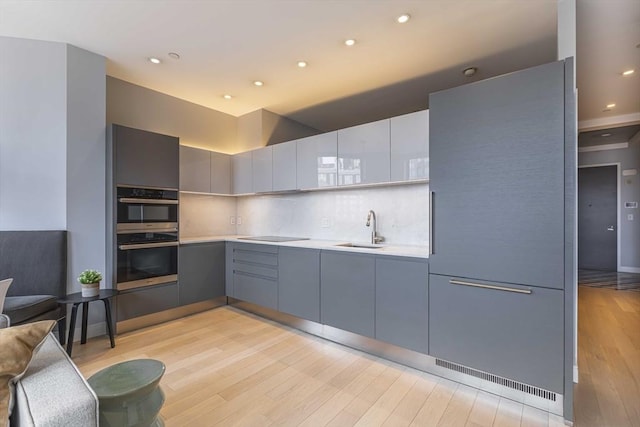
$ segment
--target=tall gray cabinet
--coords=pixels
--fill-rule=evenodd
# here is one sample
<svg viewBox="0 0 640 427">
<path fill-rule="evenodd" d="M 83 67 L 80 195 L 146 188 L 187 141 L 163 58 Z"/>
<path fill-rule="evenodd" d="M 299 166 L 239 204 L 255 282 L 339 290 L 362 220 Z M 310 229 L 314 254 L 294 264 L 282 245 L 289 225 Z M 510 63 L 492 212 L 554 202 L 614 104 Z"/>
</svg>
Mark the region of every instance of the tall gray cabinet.
<svg viewBox="0 0 640 427">
<path fill-rule="evenodd" d="M 562 394 L 571 401 L 569 364 L 572 333 L 566 320 L 572 314 L 567 301 L 571 296 L 571 228 L 568 211 L 575 189 L 569 156 L 575 146 L 572 60 L 555 62 L 429 95 L 430 131 L 429 143 L 431 204 L 431 253 L 429 263 L 429 351 L 433 356 Z"/>
<path fill-rule="evenodd" d="M 179 138 L 113 124 L 108 129 L 109 134 L 110 148 L 113 152 L 113 163 L 115 184 L 120 185 L 174 189 L 179 189 Z"/>
</svg>

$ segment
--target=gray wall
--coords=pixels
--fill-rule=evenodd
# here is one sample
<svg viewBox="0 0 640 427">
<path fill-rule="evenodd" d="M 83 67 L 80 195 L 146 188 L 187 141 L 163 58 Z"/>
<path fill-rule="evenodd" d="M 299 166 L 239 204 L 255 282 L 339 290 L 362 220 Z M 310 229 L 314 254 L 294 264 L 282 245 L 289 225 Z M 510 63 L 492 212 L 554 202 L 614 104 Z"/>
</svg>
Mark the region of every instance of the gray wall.
<svg viewBox="0 0 640 427">
<path fill-rule="evenodd" d="M 113 123 L 164 134 L 179 137 L 181 144 L 231 154 L 237 152 L 236 142 L 237 136 L 237 121 L 236 117 L 139 86 L 111 77 L 107 77 L 106 85 L 107 89 L 106 99 L 107 105 L 106 117 L 107 123 Z"/>
<path fill-rule="evenodd" d="M 105 134 L 106 97 L 105 84 L 105 58 L 87 51 L 71 46 L 67 46 L 67 189 L 67 207 L 66 212 L 70 254 L 68 268 L 70 290 L 81 291 L 76 278 L 83 269 L 91 268 L 106 273 L 105 258 L 106 223 L 105 198 L 105 171 L 106 157 Z M 92 319 L 102 320 L 104 311 L 97 306 L 91 311 Z"/>
<path fill-rule="evenodd" d="M 66 49 L 65 44 L 0 37 L 0 120 L 0 230 L 66 229 Z"/>
<path fill-rule="evenodd" d="M 297 139 L 321 133 L 320 131 L 288 118 L 279 115 L 264 109 L 260 109 L 244 115 L 237 118 L 238 134 L 237 132 L 236 152 L 242 152 L 252 150 L 266 146 Z"/>
<path fill-rule="evenodd" d="M 602 151 L 582 152 L 578 154 L 578 166 L 620 163 L 620 205 L 619 209 L 620 215 L 620 240 L 619 244 L 621 271 L 640 272 L 640 209 L 624 209 L 624 203 L 628 201 L 635 201 L 640 203 L 640 175 L 630 176 L 622 176 L 622 170 L 629 169 L 637 169 L 640 174 L 640 132 L 629 140 L 629 148 Z M 633 222 L 626 219 L 629 212 L 635 216 Z"/>
<path fill-rule="evenodd" d="M 56 229 L 68 230 L 68 292 L 80 291 L 80 286 L 75 279 L 81 270 L 91 267 L 105 272 L 105 58 L 66 44 L 0 37 L 0 55 L 5 59 L 0 62 L 0 230 L 33 230 Z M 97 332 L 104 328 L 104 310 L 93 309 L 90 320 Z"/>
<path fill-rule="evenodd" d="M 271 145 L 322 133 L 321 131 L 308 126 L 288 118 L 263 109 L 262 112 L 262 138 L 266 145 Z"/>
</svg>

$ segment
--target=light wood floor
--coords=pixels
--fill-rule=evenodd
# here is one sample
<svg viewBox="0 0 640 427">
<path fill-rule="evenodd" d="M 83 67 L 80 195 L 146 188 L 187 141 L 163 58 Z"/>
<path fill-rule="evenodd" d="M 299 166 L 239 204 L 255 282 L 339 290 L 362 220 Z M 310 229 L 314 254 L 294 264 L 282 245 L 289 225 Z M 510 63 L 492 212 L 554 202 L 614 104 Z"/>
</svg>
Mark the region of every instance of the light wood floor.
<svg viewBox="0 0 640 427">
<path fill-rule="evenodd" d="M 166 363 L 167 371 L 161 383 L 167 399 L 161 412 L 168 426 L 371 426 L 563 426 L 562 419 L 520 404 L 341 346 L 280 325 L 229 307 L 224 307 L 186 318 L 118 336 L 115 349 L 110 349 L 106 338 L 90 339 L 86 345 L 74 345 L 73 359 L 86 377 L 111 364 L 136 358 L 156 358 Z"/>
<path fill-rule="evenodd" d="M 585 427 L 616 426 L 614 427 L 640 426 L 640 292 L 629 290 L 620 290 L 579 286 L 578 295 L 578 356 L 579 382 L 575 387 L 574 405 L 576 426 Z"/>
</svg>

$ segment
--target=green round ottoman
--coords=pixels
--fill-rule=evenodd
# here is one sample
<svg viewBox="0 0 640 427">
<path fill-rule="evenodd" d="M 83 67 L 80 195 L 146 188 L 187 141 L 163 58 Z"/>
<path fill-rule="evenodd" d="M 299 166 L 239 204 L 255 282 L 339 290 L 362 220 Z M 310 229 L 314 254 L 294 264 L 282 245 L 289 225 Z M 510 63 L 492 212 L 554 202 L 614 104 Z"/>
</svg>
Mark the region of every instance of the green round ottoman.
<svg viewBox="0 0 640 427">
<path fill-rule="evenodd" d="M 164 426 L 163 420 L 158 414 L 164 402 L 164 394 L 158 384 L 165 371 L 165 366 L 161 361 L 150 359 L 137 359 L 116 364 L 101 370 L 89 378 L 88 382 L 95 392 L 99 401 L 99 425 L 104 426 L 111 426 L 115 427 L 128 426 L 144 427 L 153 426 Z"/>
</svg>

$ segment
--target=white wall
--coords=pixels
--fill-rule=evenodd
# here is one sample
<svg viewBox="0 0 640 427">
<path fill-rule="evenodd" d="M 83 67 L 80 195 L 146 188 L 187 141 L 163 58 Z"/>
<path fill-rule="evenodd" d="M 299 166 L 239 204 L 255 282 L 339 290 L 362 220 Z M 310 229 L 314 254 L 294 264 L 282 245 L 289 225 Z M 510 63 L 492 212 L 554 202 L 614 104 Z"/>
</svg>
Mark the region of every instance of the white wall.
<svg viewBox="0 0 640 427">
<path fill-rule="evenodd" d="M 640 132 L 629 141 L 629 148 L 621 149 L 587 152 L 579 152 L 578 157 L 578 166 L 620 163 L 620 204 L 619 208 L 620 216 L 620 262 L 622 271 L 640 272 L 640 209 L 625 209 L 624 202 L 640 202 L 640 175 L 629 176 L 622 176 L 622 171 L 626 169 L 637 169 L 640 174 Z M 630 222 L 627 218 L 627 214 L 634 214 L 634 220 Z"/>
<path fill-rule="evenodd" d="M 411 185 L 311 192 L 280 195 L 266 195 L 242 197 L 237 199 L 237 216 L 242 217 L 242 225 L 237 225 L 237 233 L 241 235 L 281 235 L 345 241 L 369 242 L 371 229 L 365 226 L 368 211 L 373 208 L 377 217 L 377 226 L 379 234 L 385 237 L 385 242 L 391 244 L 428 245 L 428 184 L 413 184 Z"/>
<path fill-rule="evenodd" d="M 0 37 L 0 110 L 0 230 L 21 230 L 66 229 L 66 69 L 66 48 L 65 44 Z"/>
</svg>

